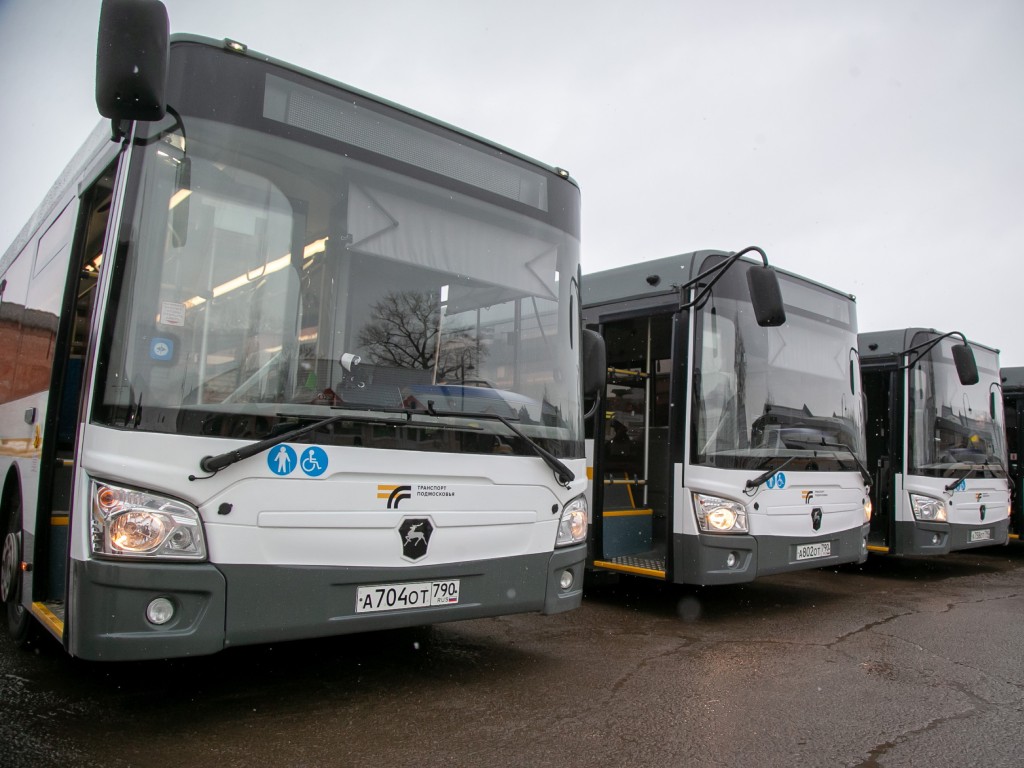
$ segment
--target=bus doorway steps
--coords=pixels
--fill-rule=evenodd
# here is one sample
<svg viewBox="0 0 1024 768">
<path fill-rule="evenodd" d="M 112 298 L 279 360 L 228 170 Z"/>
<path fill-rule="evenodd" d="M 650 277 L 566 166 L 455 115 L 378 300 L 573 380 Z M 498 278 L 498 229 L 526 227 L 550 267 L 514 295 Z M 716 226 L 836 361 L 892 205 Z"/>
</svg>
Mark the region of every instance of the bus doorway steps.
<svg viewBox="0 0 1024 768">
<path fill-rule="evenodd" d="M 618 556 L 594 562 L 594 566 L 610 570 L 663 579 L 667 578 L 666 565 L 666 560 L 663 552 L 652 551 L 652 552 Z"/>
</svg>

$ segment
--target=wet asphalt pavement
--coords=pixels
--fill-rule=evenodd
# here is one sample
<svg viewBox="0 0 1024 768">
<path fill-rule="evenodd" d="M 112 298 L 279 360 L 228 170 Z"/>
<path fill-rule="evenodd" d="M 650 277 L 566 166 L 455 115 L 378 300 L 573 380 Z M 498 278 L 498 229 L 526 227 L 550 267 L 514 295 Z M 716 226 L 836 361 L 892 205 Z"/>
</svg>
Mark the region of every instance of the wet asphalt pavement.
<svg viewBox="0 0 1024 768">
<path fill-rule="evenodd" d="M 0 633 L 0 766 L 51 766 L 575 766 L 1018 766 L 1024 759 L 1024 543 L 923 560 L 872 559 L 864 566 L 776 576 L 746 586 L 697 590 L 628 579 L 588 590 L 582 609 L 556 617 L 517 616 L 315 641 L 233 649 L 212 657 L 144 663 L 103 664 L 74 661 L 48 640 L 25 653 Z"/>
</svg>

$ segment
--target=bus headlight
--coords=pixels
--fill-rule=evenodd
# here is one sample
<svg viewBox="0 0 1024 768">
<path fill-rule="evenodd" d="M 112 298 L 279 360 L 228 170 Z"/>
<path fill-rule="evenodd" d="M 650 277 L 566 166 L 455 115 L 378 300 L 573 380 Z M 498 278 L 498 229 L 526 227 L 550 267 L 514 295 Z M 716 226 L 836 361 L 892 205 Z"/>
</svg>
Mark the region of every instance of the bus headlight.
<svg viewBox="0 0 1024 768">
<path fill-rule="evenodd" d="M 105 557 L 117 557 L 186 560 L 206 560 L 205 540 L 198 510 L 178 500 L 93 480 L 90 487 L 91 510 L 91 548 L 94 555 Z"/>
<path fill-rule="evenodd" d="M 584 497 L 580 496 L 568 503 L 564 508 L 561 515 L 556 541 L 556 547 L 573 545 L 585 541 L 588 527 L 588 507 Z"/>
<path fill-rule="evenodd" d="M 695 512 L 698 525 L 702 531 L 714 533 L 748 533 L 748 526 L 746 510 L 742 504 L 718 497 L 695 493 L 693 495 Z"/>
<path fill-rule="evenodd" d="M 870 497 L 865 497 L 863 504 L 864 518 L 864 522 L 867 523 L 871 521 L 873 510 L 873 505 Z"/>
<path fill-rule="evenodd" d="M 947 512 L 944 504 L 941 500 L 925 496 L 914 494 L 910 494 L 911 505 L 915 519 L 922 521 L 945 522 L 947 519 Z"/>
</svg>

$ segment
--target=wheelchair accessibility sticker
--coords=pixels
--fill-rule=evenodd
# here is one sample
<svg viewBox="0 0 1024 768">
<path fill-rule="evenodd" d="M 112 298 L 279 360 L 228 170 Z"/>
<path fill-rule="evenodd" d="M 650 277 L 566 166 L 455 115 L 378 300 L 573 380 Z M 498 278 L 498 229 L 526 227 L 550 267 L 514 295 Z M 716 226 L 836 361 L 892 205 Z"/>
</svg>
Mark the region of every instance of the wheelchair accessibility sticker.
<svg viewBox="0 0 1024 768">
<path fill-rule="evenodd" d="M 326 471 L 328 466 L 328 458 L 325 450 L 317 446 L 303 446 L 301 456 L 290 446 L 283 444 L 271 449 L 268 453 L 267 461 L 269 469 L 278 476 L 286 476 L 294 472 L 297 467 L 306 475 L 312 477 L 318 477 Z"/>
<path fill-rule="evenodd" d="M 765 483 L 768 489 L 784 489 L 786 485 L 786 475 L 782 472 L 777 472 L 769 478 Z"/>
</svg>

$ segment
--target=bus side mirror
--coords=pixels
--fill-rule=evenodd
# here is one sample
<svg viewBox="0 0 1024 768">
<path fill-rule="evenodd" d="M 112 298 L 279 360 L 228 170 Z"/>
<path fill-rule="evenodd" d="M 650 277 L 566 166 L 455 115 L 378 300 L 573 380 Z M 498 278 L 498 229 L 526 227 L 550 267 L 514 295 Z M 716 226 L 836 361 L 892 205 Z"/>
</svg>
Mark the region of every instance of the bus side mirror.
<svg viewBox="0 0 1024 768">
<path fill-rule="evenodd" d="M 101 115 L 112 120 L 158 120 L 165 115 L 165 92 L 168 64 L 169 23 L 166 8 L 159 0 L 103 0 L 100 13 L 96 66 L 96 104 Z"/>
<path fill-rule="evenodd" d="M 589 329 L 582 329 L 582 367 L 583 389 L 584 395 L 596 397 L 605 388 L 607 377 L 606 349 L 604 339 L 599 333 Z"/>
<path fill-rule="evenodd" d="M 976 384 L 979 382 L 979 375 L 974 355 L 972 349 L 966 344 L 957 344 L 952 347 L 953 360 L 955 365 L 960 383 L 965 386 Z"/>
<path fill-rule="evenodd" d="M 781 291 L 775 271 L 769 267 L 763 266 L 751 266 L 747 272 L 747 279 L 751 302 L 753 307 L 757 324 L 762 327 L 774 327 L 783 325 L 786 321 L 785 311 Z"/>
</svg>

